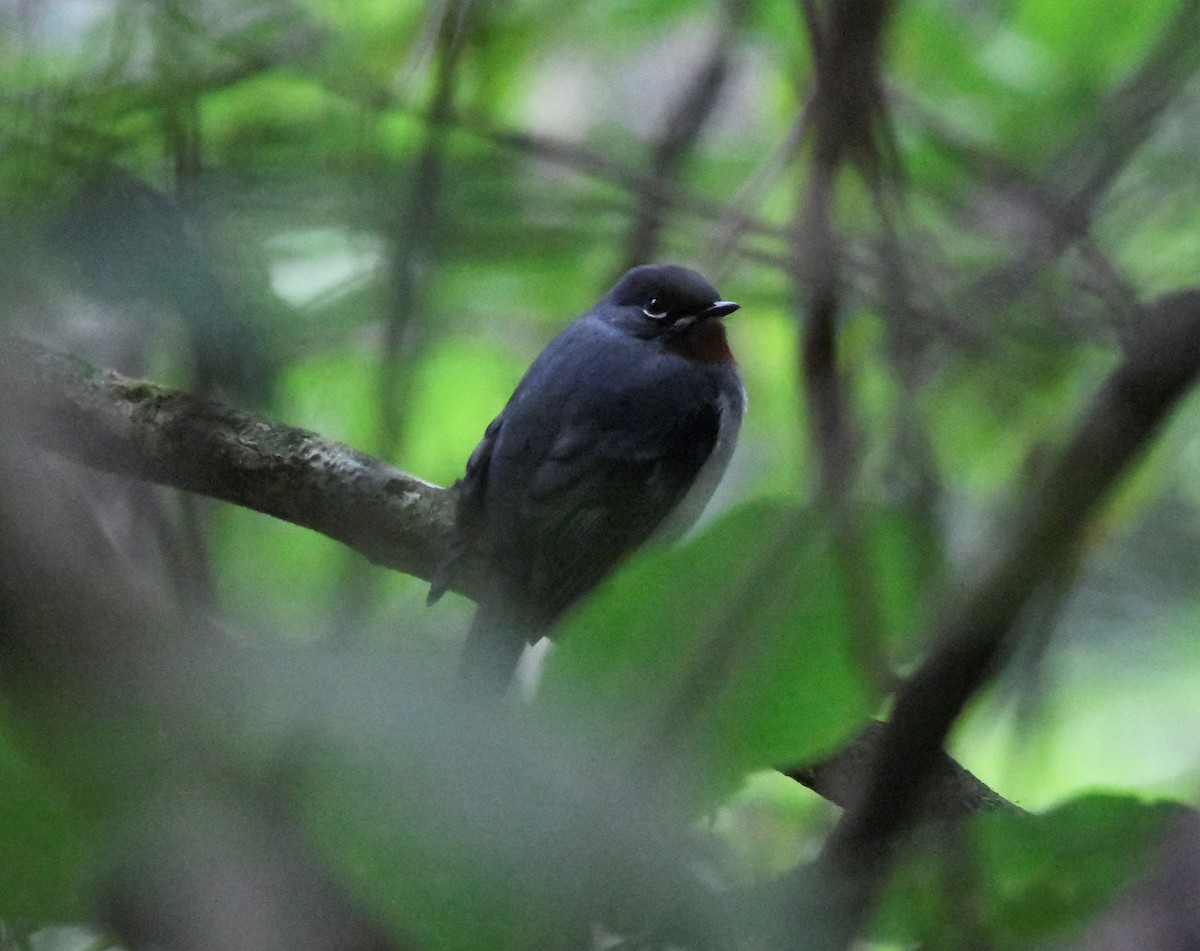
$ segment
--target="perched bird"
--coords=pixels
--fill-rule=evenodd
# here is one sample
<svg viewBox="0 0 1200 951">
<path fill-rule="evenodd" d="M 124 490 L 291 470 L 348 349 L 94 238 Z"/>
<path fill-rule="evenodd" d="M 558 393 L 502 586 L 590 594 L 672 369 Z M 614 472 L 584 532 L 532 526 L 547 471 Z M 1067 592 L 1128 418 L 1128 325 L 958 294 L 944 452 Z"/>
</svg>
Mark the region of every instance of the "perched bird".
<svg viewBox="0 0 1200 951">
<path fill-rule="evenodd" d="M 547 633 L 564 612 L 602 581 L 627 555 L 652 538 L 677 538 L 696 520 L 711 497 L 732 454 L 745 406 L 744 388 L 721 321 L 740 306 L 724 299 L 701 275 L 683 266 L 639 266 L 627 272 L 604 298 L 566 328 L 537 357 L 468 460 L 465 476 L 455 484 L 457 499 L 455 538 L 430 587 L 429 604 L 435 602 L 452 582 L 458 565 L 470 551 L 483 556 L 485 582 L 463 657 L 463 676 L 484 678 L 500 689 L 509 682 L 523 647 Z"/>
</svg>

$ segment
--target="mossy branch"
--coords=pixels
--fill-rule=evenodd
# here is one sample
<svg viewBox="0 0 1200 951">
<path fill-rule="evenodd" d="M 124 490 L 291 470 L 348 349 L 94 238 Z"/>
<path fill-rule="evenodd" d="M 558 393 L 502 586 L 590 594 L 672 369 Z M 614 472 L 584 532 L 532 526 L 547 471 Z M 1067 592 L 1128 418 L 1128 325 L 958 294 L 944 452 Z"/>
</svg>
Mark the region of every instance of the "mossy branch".
<svg viewBox="0 0 1200 951">
<path fill-rule="evenodd" d="M 14 423 L 47 447 L 90 467 L 174 487 L 235 504 L 311 529 L 350 547 L 378 565 L 429 580 L 445 548 L 453 521 L 452 493 L 341 443 L 197 396 L 144 381 L 136 381 L 30 342 L 5 338 L 3 364 L 7 426 Z M 456 582 L 455 588 L 470 597 L 476 575 L 468 569 Z"/>
</svg>

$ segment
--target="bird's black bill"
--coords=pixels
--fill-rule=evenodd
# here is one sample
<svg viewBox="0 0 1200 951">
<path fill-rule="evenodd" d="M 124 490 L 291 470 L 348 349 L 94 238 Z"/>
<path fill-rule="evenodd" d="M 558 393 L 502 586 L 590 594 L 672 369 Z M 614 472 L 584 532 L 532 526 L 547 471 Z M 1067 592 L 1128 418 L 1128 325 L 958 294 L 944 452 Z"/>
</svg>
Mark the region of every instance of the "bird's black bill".
<svg viewBox="0 0 1200 951">
<path fill-rule="evenodd" d="M 734 312 L 739 309 L 740 305 L 731 301 L 717 301 L 701 312 L 699 316 L 703 318 L 717 318 L 724 317 Z"/>
</svg>

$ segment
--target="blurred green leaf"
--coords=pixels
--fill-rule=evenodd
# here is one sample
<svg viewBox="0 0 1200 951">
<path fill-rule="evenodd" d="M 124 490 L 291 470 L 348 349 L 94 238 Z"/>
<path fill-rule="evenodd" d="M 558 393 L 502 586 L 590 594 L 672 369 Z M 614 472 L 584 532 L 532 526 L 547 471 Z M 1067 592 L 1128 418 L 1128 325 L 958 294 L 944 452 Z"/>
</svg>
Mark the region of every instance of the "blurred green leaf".
<svg viewBox="0 0 1200 951">
<path fill-rule="evenodd" d="M 656 551 L 637 556 L 562 626 L 560 647 L 549 657 L 534 708 L 535 716 L 554 718 L 566 710 L 587 710 L 634 755 L 678 746 L 695 773 L 687 778 L 699 791 L 727 791 L 752 770 L 813 759 L 853 733 L 873 711 L 875 702 L 856 664 L 845 603 L 846 592 L 827 526 L 814 513 L 762 502 L 737 509 L 678 551 Z"/>
<path fill-rule="evenodd" d="M 67 921 L 84 919 L 91 909 L 85 891 L 96 855 L 96 831 L 80 817 L 55 781 L 17 747 L 5 724 L 0 721 L 0 919 L 10 922 L 29 921 Z"/>
<path fill-rule="evenodd" d="M 895 664 L 902 665 L 913 659 L 926 645 L 919 639 L 925 632 L 921 624 L 927 620 L 930 599 L 936 592 L 945 568 L 939 542 L 931 526 L 925 524 L 909 510 L 893 506 L 881 506 L 865 511 L 864 557 L 869 566 L 869 578 L 873 584 L 884 635 Z"/>
<path fill-rule="evenodd" d="M 882 940 L 933 948 L 954 948 L 970 942 L 1003 951 L 1047 946 L 1047 942 L 1069 939 L 1112 902 L 1118 891 L 1142 874 L 1157 844 L 1186 810 L 1172 803 L 1146 803 L 1131 796 L 1095 795 L 1079 798 L 1042 815 L 996 812 L 972 818 L 958 841 L 949 829 L 940 843 L 938 830 L 930 830 L 920 839 L 921 847 L 897 870 L 875 925 L 875 935 Z"/>
</svg>

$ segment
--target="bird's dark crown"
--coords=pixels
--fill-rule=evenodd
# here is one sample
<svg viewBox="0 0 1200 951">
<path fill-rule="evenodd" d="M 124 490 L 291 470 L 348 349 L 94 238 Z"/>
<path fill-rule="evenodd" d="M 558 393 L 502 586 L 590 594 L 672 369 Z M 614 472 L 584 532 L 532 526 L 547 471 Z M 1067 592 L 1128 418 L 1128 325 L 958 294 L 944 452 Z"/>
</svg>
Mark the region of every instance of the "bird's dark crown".
<svg viewBox="0 0 1200 951">
<path fill-rule="evenodd" d="M 621 309 L 625 316 L 634 315 L 641 321 L 663 328 L 670 327 L 680 320 L 705 316 L 723 316 L 737 309 L 737 304 L 722 301 L 716 289 L 697 272 L 679 265 L 643 265 L 630 270 L 621 278 L 601 303 Z"/>
</svg>

